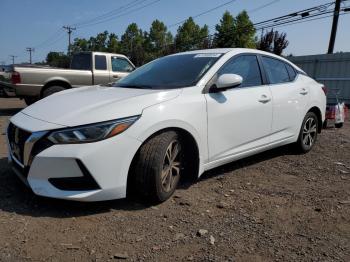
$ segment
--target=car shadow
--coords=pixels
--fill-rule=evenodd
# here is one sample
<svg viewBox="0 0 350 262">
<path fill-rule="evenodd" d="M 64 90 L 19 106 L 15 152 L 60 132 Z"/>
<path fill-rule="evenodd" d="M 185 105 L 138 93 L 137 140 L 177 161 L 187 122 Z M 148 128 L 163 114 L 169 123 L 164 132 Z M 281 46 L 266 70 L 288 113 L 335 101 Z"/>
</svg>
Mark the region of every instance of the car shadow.
<svg viewBox="0 0 350 262">
<path fill-rule="evenodd" d="M 151 206 L 134 199 L 127 199 L 107 201 L 97 202 L 78 202 L 54 199 L 37 196 L 18 179 L 5 158 L 0 159 L 0 160 L 0 211 L 21 214 L 36 217 L 45 217 L 64 218 L 84 216 L 101 213 L 106 213 L 112 210 L 124 210 L 129 211 L 146 209 Z M 198 182 L 222 175 L 224 173 L 232 172 L 238 169 L 249 166 L 278 157 L 282 155 L 288 155 L 295 154 L 289 145 L 271 150 L 227 164 L 204 173 Z M 194 182 L 184 181 L 178 188 L 186 189 L 192 186 Z"/>
<path fill-rule="evenodd" d="M 25 186 L 15 174 L 12 169 L 6 158 L 0 158 L 0 211 L 11 213 L 15 213 L 35 217 L 48 217 L 63 218 L 85 216 L 93 214 L 104 213 L 114 210 L 138 210 L 147 208 L 150 206 L 127 199 L 109 201 L 95 202 L 77 202 L 41 197 L 34 194 L 29 188 Z"/>
<path fill-rule="evenodd" d="M 5 108 L 7 109 L 1 108 L 0 111 L 0 116 L 12 116 L 14 115 L 23 109 L 24 108 Z"/>
<path fill-rule="evenodd" d="M 241 169 L 245 167 L 251 166 L 266 161 L 285 155 L 296 155 L 298 154 L 292 145 L 287 145 L 276 148 L 248 157 L 235 161 L 229 163 L 210 170 L 203 173 L 198 182 L 220 176 L 229 173 L 233 172 L 236 170 Z M 189 188 L 192 184 L 186 181 L 180 186 L 183 189 Z"/>
</svg>

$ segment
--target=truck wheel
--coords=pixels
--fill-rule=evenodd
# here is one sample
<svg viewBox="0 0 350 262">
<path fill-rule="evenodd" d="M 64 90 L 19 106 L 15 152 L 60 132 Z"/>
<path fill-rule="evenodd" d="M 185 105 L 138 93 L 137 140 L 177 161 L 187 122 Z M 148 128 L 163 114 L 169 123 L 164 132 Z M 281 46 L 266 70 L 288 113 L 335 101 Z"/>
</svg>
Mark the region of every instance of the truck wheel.
<svg viewBox="0 0 350 262">
<path fill-rule="evenodd" d="M 336 123 L 335 126 L 335 128 L 342 128 L 343 127 L 343 123 Z"/>
<path fill-rule="evenodd" d="M 46 97 L 47 97 L 55 93 L 66 90 L 67 89 L 61 86 L 51 86 L 47 88 L 43 91 L 43 98 Z"/>
<path fill-rule="evenodd" d="M 28 106 L 36 102 L 37 100 L 38 102 L 38 98 L 36 97 L 24 97 L 24 100 L 25 102 Z"/>
</svg>

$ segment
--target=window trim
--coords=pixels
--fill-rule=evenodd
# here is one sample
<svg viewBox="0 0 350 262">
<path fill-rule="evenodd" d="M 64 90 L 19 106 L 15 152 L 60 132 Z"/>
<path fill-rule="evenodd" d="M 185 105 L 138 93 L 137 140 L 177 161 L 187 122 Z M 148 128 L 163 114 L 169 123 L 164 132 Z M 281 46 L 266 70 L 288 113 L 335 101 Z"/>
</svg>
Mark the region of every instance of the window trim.
<svg viewBox="0 0 350 262">
<path fill-rule="evenodd" d="M 263 67 L 262 66 L 259 55 L 258 53 L 254 53 L 247 52 L 243 53 L 237 54 L 228 59 L 215 73 L 212 77 L 206 84 L 204 87 L 202 92 L 203 94 L 210 93 L 210 90 L 214 83 L 217 79 L 218 75 L 218 72 L 229 63 L 233 60 L 238 58 L 242 56 L 255 56 L 257 60 L 258 65 L 261 77 L 262 83 L 261 85 L 246 87 L 235 87 L 235 89 L 248 88 L 255 88 L 268 85 L 269 84 L 266 77 L 266 74 Z M 224 89 L 220 89 L 220 92 L 228 90 L 233 88 L 229 87 L 231 88 Z"/>
</svg>

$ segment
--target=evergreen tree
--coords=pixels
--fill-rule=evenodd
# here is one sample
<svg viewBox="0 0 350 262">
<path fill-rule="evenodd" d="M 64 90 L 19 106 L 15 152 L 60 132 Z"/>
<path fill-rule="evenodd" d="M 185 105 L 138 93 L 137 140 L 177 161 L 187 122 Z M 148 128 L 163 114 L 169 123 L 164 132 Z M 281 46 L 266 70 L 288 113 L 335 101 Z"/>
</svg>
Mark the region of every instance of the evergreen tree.
<svg viewBox="0 0 350 262">
<path fill-rule="evenodd" d="M 235 20 L 233 16 L 227 11 L 223 14 L 222 20 L 221 18 L 220 22 L 221 23 L 216 25 L 216 33 L 214 34 L 214 38 L 213 43 L 214 47 L 225 48 L 234 47 L 235 45 Z"/>
<path fill-rule="evenodd" d="M 220 21 L 220 24 L 216 24 L 216 31 L 213 42 L 214 47 L 218 47 L 222 48 L 229 47 L 254 48 L 255 48 L 256 44 L 255 34 L 255 30 L 254 26 L 249 17 L 246 11 L 243 11 L 234 18 L 227 10 Z"/>
<path fill-rule="evenodd" d="M 136 66 L 138 66 L 142 65 L 145 61 L 145 55 L 144 44 L 145 42 L 144 35 L 141 29 L 139 29 L 136 23 L 131 23 L 127 28 L 124 34 L 122 35 L 121 40 L 121 47 L 122 53 L 129 57 Z"/>
<path fill-rule="evenodd" d="M 256 31 L 253 24 L 248 15 L 246 11 L 244 10 L 236 16 L 235 21 L 235 47 L 244 48 L 255 48 L 256 46 L 256 40 L 255 35 Z"/>
<path fill-rule="evenodd" d="M 148 53 L 149 59 L 147 60 L 152 60 L 161 56 L 168 54 L 170 49 L 173 42 L 173 37 L 171 33 L 167 29 L 167 28 L 164 23 L 158 20 L 156 20 L 152 22 L 152 24 L 149 33 L 146 33 L 146 45 Z"/>
<path fill-rule="evenodd" d="M 200 26 L 195 23 L 192 17 L 188 19 L 178 28 L 176 37 L 175 38 L 175 48 L 177 52 L 206 48 L 208 47 L 208 37 L 209 31 L 207 26 L 206 25 L 201 28 Z"/>
</svg>

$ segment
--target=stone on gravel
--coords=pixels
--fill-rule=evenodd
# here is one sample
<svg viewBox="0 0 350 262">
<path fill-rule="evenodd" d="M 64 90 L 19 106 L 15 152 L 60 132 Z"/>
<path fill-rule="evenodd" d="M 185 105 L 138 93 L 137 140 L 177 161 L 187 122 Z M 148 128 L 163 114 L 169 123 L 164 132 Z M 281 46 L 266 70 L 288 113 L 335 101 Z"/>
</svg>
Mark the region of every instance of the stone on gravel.
<svg viewBox="0 0 350 262">
<path fill-rule="evenodd" d="M 174 236 L 174 241 L 177 241 L 182 239 L 186 236 L 182 233 L 176 233 L 175 238 Z"/>
<path fill-rule="evenodd" d="M 207 234 L 208 232 L 208 230 L 204 229 L 199 229 L 197 233 L 198 236 L 203 236 Z"/>
<path fill-rule="evenodd" d="M 213 245 L 215 244 L 215 239 L 211 234 L 210 239 L 210 244 Z"/>
<path fill-rule="evenodd" d="M 115 253 L 113 257 L 115 259 L 127 259 L 129 257 L 127 253 Z"/>
</svg>

